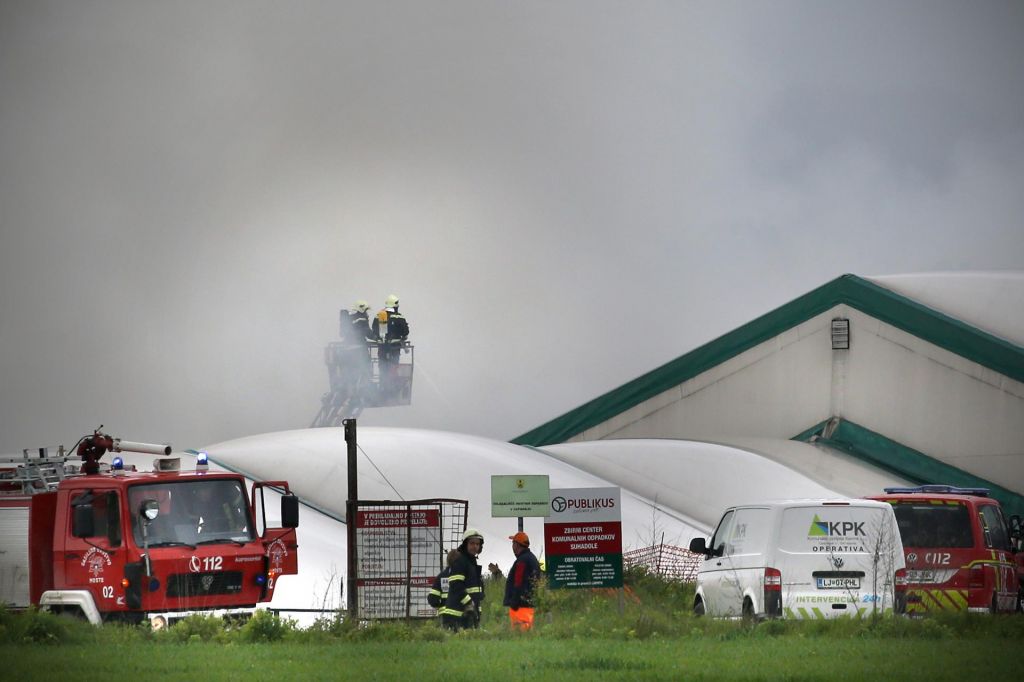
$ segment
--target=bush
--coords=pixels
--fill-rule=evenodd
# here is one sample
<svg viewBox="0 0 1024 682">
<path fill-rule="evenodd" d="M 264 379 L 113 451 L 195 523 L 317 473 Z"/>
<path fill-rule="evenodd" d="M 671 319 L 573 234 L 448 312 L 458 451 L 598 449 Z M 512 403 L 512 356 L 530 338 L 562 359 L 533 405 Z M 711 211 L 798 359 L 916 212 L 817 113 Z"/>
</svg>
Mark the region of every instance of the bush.
<svg viewBox="0 0 1024 682">
<path fill-rule="evenodd" d="M 279 615 L 264 609 L 259 609 L 252 616 L 241 628 L 241 640 L 248 642 L 265 642 L 280 641 L 296 630 L 296 622 L 292 619 L 282 619 Z"/>
<path fill-rule="evenodd" d="M 34 608 L 18 613 L 9 611 L 5 608 L 0 608 L 0 643 L 31 644 L 56 644 L 82 640 L 93 627 L 85 621 L 68 615 L 64 616 Z"/>
<path fill-rule="evenodd" d="M 223 619 L 214 615 L 198 614 L 192 614 L 180 620 L 166 630 L 162 631 L 161 636 L 177 642 L 213 641 L 224 642 L 228 640 Z"/>
</svg>

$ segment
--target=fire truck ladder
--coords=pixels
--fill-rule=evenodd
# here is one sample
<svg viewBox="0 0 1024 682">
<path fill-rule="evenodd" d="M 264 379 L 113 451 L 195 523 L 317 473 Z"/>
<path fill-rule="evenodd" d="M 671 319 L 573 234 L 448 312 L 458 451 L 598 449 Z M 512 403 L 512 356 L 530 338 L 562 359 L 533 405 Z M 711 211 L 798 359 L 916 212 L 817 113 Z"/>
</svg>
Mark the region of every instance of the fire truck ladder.
<svg viewBox="0 0 1024 682">
<path fill-rule="evenodd" d="M 30 456 L 30 449 L 24 449 L 22 457 L 0 457 L 0 486 L 9 490 L 20 488 L 22 494 L 30 494 L 55 490 L 60 482 L 69 476 L 78 473 L 78 465 L 66 464 L 71 457 L 65 453 L 64 446 L 59 446 L 57 455 L 49 455 L 47 448 L 39 448 L 37 456 Z"/>
<path fill-rule="evenodd" d="M 320 410 L 312 423 L 310 428 L 341 426 L 345 419 L 356 418 L 361 414 L 363 406 L 355 394 L 336 390 L 332 390 L 322 396 Z"/>
<path fill-rule="evenodd" d="M 344 419 L 357 418 L 365 408 L 403 406 L 411 404 L 411 397 L 414 355 L 414 346 L 406 343 L 396 349 L 389 362 L 381 363 L 380 346 L 354 347 L 350 344 L 331 342 L 325 349 L 325 363 L 328 370 L 330 390 L 322 395 L 320 409 L 309 428 L 341 426 Z"/>
</svg>

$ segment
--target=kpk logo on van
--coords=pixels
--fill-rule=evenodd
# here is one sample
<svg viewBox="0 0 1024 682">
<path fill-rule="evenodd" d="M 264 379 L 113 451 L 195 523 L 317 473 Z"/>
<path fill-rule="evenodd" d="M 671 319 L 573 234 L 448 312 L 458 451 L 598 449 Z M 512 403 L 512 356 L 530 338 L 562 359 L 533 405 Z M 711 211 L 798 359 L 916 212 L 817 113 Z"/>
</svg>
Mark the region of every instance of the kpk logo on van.
<svg viewBox="0 0 1024 682">
<path fill-rule="evenodd" d="M 843 522 L 822 521 L 817 514 L 815 514 L 808 532 L 808 537 L 840 537 L 844 538 L 853 537 L 865 537 L 864 522 L 842 521 Z"/>
</svg>

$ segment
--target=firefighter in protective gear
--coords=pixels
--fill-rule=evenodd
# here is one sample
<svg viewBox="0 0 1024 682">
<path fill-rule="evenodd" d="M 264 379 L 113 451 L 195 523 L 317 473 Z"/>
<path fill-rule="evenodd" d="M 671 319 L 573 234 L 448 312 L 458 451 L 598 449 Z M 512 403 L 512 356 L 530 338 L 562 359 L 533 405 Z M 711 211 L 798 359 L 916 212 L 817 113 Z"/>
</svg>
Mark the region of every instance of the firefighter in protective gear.
<svg viewBox="0 0 1024 682">
<path fill-rule="evenodd" d="M 368 316 L 369 304 L 364 300 L 356 301 L 353 309 L 349 314 L 349 322 L 351 333 L 348 337 L 352 342 L 366 346 L 372 345 L 376 341 L 370 329 Z"/>
<path fill-rule="evenodd" d="M 441 612 L 443 626 L 454 631 L 464 628 L 479 628 L 480 612 L 480 605 L 485 596 L 482 578 L 482 567 L 476 562 L 485 542 L 483 536 L 478 530 L 469 529 L 464 533 L 462 542 L 457 549 L 457 553 L 449 577 L 449 585 L 448 594 Z"/>
<path fill-rule="evenodd" d="M 409 331 L 409 326 L 406 319 L 399 311 L 399 297 L 395 294 L 390 294 L 385 301 L 385 307 L 377 313 L 372 324 L 372 337 L 379 344 L 378 351 L 380 379 L 382 392 L 388 397 L 392 396 L 397 388 L 396 374 L 398 361 L 402 346 L 407 342 Z"/>
<path fill-rule="evenodd" d="M 439 610 L 437 615 L 441 615 L 441 610 L 446 601 L 449 589 L 449 580 L 454 562 L 458 555 L 458 550 L 454 549 L 448 553 L 445 567 L 435 578 L 427 596 L 428 604 L 432 607 Z"/>
<path fill-rule="evenodd" d="M 341 309 L 339 322 L 342 344 L 333 345 L 328 348 L 330 355 L 327 360 L 331 390 L 338 405 L 351 398 L 361 399 L 371 380 L 371 369 L 370 346 L 374 344 L 369 325 L 368 316 L 369 305 L 363 300 L 356 300 L 352 310 Z"/>
</svg>

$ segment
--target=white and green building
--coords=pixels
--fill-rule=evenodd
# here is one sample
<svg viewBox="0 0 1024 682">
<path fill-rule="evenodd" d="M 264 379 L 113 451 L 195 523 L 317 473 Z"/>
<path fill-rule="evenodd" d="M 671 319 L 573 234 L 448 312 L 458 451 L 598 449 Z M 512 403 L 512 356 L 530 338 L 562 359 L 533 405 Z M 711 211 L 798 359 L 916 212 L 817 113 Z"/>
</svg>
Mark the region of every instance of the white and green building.
<svg viewBox="0 0 1024 682">
<path fill-rule="evenodd" d="M 652 498 L 669 499 L 675 489 L 678 503 L 693 514 L 694 506 L 681 500 L 687 496 L 705 497 L 702 487 L 721 488 L 721 477 L 744 478 L 746 463 L 731 460 L 715 465 L 715 444 L 728 456 L 737 448 L 780 463 L 847 495 L 880 493 L 879 484 L 905 482 L 988 487 L 1010 513 L 1024 514 L 1024 272 L 950 273 L 865 278 L 845 274 L 758 318 L 514 439 L 514 443 L 542 448 L 545 452 Z M 650 453 L 650 438 L 689 442 L 703 453 L 680 462 L 677 455 Z"/>
</svg>

